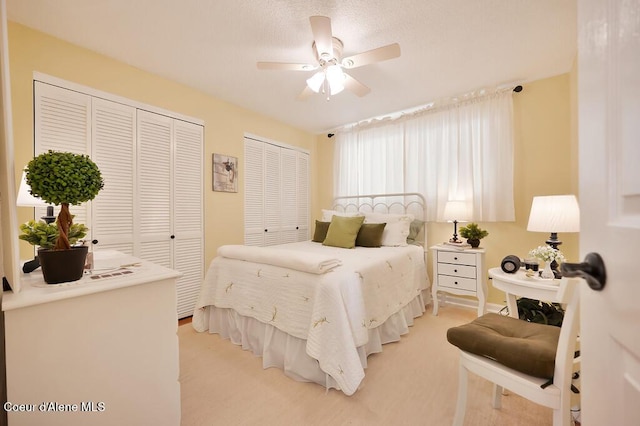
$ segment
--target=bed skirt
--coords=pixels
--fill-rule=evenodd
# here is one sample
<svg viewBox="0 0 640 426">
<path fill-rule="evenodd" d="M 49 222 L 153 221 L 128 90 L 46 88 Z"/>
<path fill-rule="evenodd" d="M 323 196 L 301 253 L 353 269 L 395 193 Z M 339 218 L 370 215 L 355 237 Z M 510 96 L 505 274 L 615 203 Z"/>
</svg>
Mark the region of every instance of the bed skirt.
<svg viewBox="0 0 640 426">
<path fill-rule="evenodd" d="M 297 381 L 314 382 L 324 386 L 328 389 L 334 388 L 340 390 L 339 386 L 333 378 L 320 369 L 318 361 L 306 354 L 306 340 L 291 336 L 271 325 L 263 323 L 253 318 L 241 315 L 231 309 L 206 306 L 203 318 L 205 330 L 229 340 L 263 359 L 263 368 L 276 367 L 282 369 L 287 376 Z M 369 339 L 368 343 L 357 348 L 363 369 L 367 367 L 367 358 L 370 354 L 382 352 L 382 344 L 399 341 L 402 335 L 407 334 L 415 319 L 425 313 L 425 301 L 421 293 L 399 311 L 390 317 L 381 325 L 374 329 L 369 329 Z"/>
</svg>

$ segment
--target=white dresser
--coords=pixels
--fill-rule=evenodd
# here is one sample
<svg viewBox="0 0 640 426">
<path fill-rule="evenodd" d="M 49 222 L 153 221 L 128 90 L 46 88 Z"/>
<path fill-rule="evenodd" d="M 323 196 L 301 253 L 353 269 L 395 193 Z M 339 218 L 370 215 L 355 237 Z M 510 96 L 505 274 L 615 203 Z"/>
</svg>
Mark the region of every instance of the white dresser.
<svg viewBox="0 0 640 426">
<path fill-rule="evenodd" d="M 486 308 L 487 285 L 484 276 L 484 264 L 485 250 L 480 248 L 476 249 L 461 249 L 443 244 L 431 247 L 433 260 L 433 282 L 432 287 L 433 309 L 433 315 L 437 315 L 439 306 L 438 291 L 457 295 L 472 296 L 478 298 L 478 316 L 484 315 Z"/>
<path fill-rule="evenodd" d="M 2 306 L 5 316 L 7 391 L 9 425 L 180 425 L 180 397 L 176 302 L 176 279 L 180 276 L 178 272 L 113 251 L 95 252 L 95 271 L 76 282 L 53 285 L 44 284 L 40 270 L 22 276 L 22 292 L 3 294 Z"/>
</svg>

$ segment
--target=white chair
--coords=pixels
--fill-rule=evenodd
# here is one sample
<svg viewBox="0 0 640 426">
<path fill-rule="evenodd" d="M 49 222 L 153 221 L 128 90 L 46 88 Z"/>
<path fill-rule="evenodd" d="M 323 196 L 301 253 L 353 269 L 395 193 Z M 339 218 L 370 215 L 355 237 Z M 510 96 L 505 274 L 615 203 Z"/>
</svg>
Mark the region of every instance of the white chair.
<svg viewBox="0 0 640 426">
<path fill-rule="evenodd" d="M 572 378 L 575 364 L 579 363 L 579 357 L 574 357 L 576 348 L 579 325 L 579 292 L 575 287 L 579 280 L 563 278 L 560 283 L 557 300 L 565 305 L 565 313 L 556 348 L 552 383 L 547 379 L 532 376 L 508 367 L 485 356 L 460 350 L 459 385 L 455 417 L 453 422 L 453 426 L 463 426 L 467 402 L 468 372 L 472 372 L 494 383 L 493 398 L 492 404 L 494 408 L 501 408 L 502 388 L 506 389 L 536 403 L 553 409 L 553 426 L 568 426 L 572 424 L 571 410 L 572 390 Z M 508 317 L 500 317 L 506 320 L 518 321 L 526 325 L 530 323 Z M 543 388 L 544 383 L 549 384 Z"/>
</svg>

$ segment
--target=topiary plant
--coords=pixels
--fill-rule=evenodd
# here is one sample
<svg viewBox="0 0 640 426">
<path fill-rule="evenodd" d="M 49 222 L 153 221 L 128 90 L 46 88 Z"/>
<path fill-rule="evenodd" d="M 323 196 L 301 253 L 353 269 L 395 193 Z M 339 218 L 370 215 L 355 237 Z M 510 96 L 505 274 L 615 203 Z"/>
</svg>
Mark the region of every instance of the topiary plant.
<svg viewBox="0 0 640 426">
<path fill-rule="evenodd" d="M 58 152 L 50 150 L 33 158 L 25 168 L 27 184 L 31 187 L 31 194 L 42 199 L 48 203 L 62 206 L 56 221 L 58 229 L 58 236 L 54 245 L 54 249 L 69 249 L 71 245 L 69 238 L 69 230 L 73 223 L 73 216 L 69 211 L 69 205 L 77 205 L 93 199 L 104 186 L 102 176 L 96 164 L 86 155 L 67 152 Z"/>
</svg>

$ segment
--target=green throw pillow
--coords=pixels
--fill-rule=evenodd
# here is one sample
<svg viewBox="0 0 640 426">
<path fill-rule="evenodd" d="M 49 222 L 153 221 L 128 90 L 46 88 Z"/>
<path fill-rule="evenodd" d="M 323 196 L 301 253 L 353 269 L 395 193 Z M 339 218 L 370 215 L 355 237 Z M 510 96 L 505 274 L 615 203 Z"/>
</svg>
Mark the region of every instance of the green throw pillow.
<svg viewBox="0 0 640 426">
<path fill-rule="evenodd" d="M 326 236 L 330 223 L 331 222 L 324 222 L 317 220 L 315 222 L 315 230 L 314 235 L 312 241 L 321 243 L 325 240 Z"/>
<path fill-rule="evenodd" d="M 364 220 L 364 216 L 354 217 L 348 217 L 336 216 L 334 215 L 329 226 L 325 240 L 323 241 L 323 245 L 345 248 L 354 248 L 358 232 Z"/>
<path fill-rule="evenodd" d="M 383 233 L 386 223 L 377 223 L 367 224 L 363 223 L 360 228 L 355 242 L 355 246 L 370 247 L 380 247 L 382 244 L 382 237 Z"/>
</svg>

